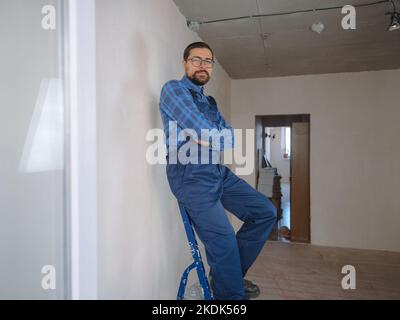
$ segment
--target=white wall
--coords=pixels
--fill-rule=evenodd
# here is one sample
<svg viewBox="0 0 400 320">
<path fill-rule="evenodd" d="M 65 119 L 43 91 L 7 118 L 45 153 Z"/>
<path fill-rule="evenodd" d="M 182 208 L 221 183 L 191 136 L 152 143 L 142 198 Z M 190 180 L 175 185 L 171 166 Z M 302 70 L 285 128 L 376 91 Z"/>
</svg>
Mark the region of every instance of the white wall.
<svg viewBox="0 0 400 320">
<path fill-rule="evenodd" d="M 232 81 L 231 112 L 232 125 L 236 128 L 254 128 L 254 115 L 292 114 L 309 113 L 311 117 L 310 129 L 311 141 L 310 149 L 311 199 L 311 243 L 322 245 L 400 251 L 400 174 L 399 123 L 400 113 L 398 93 L 400 70 L 383 71 L 257 79 Z M 253 175 L 244 177 L 248 182 L 254 185 L 255 177 Z"/>
<path fill-rule="evenodd" d="M 99 298 L 146 299 L 175 299 L 181 273 L 190 261 L 187 243 L 177 205 L 168 185 L 164 165 L 150 166 L 145 159 L 146 148 L 151 144 L 144 140 L 148 130 L 162 127 L 158 103 L 162 84 L 171 79 L 179 79 L 184 75 L 181 62 L 183 50 L 189 43 L 199 40 L 196 34 L 187 29 L 185 20 L 172 1 L 158 0 L 139 1 L 123 0 L 97 0 L 97 73 L 98 129 L 99 263 Z M 212 82 L 207 86 L 207 92 L 215 97 L 223 114 L 229 116 L 230 79 L 221 67 L 217 65 Z"/>
</svg>

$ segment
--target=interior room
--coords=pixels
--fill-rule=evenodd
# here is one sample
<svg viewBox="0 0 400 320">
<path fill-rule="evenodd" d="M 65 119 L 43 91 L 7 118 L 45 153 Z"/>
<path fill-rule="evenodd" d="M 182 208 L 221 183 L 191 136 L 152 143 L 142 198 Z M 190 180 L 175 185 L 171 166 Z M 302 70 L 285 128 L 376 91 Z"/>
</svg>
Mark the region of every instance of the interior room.
<svg viewBox="0 0 400 320">
<path fill-rule="evenodd" d="M 215 98 L 220 114 L 233 129 L 248 133 L 239 152 L 248 154 L 250 171 L 240 175 L 241 163 L 225 164 L 247 184 L 269 199 L 276 209 L 277 219 L 269 237 L 246 276 L 260 287 L 259 300 L 312 299 L 400 299 L 400 170 L 399 125 L 400 113 L 398 92 L 400 77 L 400 1 L 342 0 L 201 0 L 69 0 L 8 0 L 0 2 L 0 36 L 2 40 L 0 66 L 0 212 L 0 250 L 4 263 L 0 275 L 0 299 L 95 299 L 176 300 L 183 271 L 194 261 L 177 200 L 171 190 L 166 173 L 166 163 L 150 163 L 147 156 L 156 136 L 164 128 L 160 112 L 160 94 L 164 83 L 184 77 L 183 50 L 191 43 L 201 41 L 212 47 L 215 58 L 211 80 L 204 87 L 204 93 Z M 204 299 L 195 271 L 188 277 L 186 299 Z M 237 233 L 243 222 L 226 209 L 228 218 Z M 206 273 L 210 271 L 204 246 L 196 235 Z M 58 286 L 51 286 L 52 273 Z"/>
</svg>

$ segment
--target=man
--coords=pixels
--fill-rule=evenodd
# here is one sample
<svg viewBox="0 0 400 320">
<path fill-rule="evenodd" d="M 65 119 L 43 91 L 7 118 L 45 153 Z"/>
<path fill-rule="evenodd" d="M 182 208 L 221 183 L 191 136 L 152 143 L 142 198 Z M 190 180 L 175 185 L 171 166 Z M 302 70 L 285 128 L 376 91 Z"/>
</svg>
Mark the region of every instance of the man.
<svg viewBox="0 0 400 320">
<path fill-rule="evenodd" d="M 210 79 L 214 62 L 213 50 L 204 42 L 197 42 L 189 45 L 184 52 L 183 63 L 185 75 L 180 81 L 174 80 L 168 82 L 163 86 L 160 99 L 160 110 L 165 131 L 168 151 L 167 162 L 167 175 L 170 187 L 177 200 L 186 208 L 197 234 L 205 246 L 207 261 L 210 267 L 211 285 L 215 299 L 231 300 L 252 298 L 259 295 L 258 286 L 243 278 L 257 257 L 269 235 L 276 220 L 276 209 L 268 199 L 230 171 L 227 167 L 211 160 L 223 150 L 232 147 L 233 139 L 226 138 L 220 144 L 203 138 L 200 130 L 227 130 L 232 134 L 232 128 L 219 113 L 215 100 L 205 95 L 203 87 Z M 170 140 L 170 128 L 174 124 L 178 132 L 189 129 L 188 141 Z M 224 209 L 234 214 L 244 223 L 236 235 Z M 186 143 L 195 143 L 198 148 L 189 150 L 190 163 L 182 163 L 180 153 Z M 201 163 L 206 158 L 211 161 Z"/>
</svg>

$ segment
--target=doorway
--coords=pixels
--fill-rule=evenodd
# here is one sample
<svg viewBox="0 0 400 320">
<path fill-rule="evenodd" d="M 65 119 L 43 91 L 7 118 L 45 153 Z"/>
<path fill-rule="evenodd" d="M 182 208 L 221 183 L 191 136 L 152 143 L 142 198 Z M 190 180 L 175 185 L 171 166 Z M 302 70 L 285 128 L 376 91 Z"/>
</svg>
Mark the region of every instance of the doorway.
<svg viewBox="0 0 400 320">
<path fill-rule="evenodd" d="M 270 199 L 277 209 L 277 221 L 269 239 L 286 242 L 310 242 L 310 173 L 309 168 L 310 150 L 309 146 L 310 136 L 309 130 L 310 114 L 298 114 L 296 115 L 272 115 L 256 116 L 256 188 Z"/>
</svg>

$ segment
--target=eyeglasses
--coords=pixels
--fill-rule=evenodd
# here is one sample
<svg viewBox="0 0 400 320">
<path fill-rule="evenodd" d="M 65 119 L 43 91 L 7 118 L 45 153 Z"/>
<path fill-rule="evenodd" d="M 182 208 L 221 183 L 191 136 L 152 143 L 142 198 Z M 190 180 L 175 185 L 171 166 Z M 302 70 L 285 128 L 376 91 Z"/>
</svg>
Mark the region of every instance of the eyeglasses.
<svg viewBox="0 0 400 320">
<path fill-rule="evenodd" d="M 191 61 L 192 65 L 196 67 L 199 67 L 204 63 L 205 68 L 212 68 L 215 62 L 214 60 L 210 59 L 203 59 L 199 57 L 196 56 L 189 59 L 187 59 L 187 61 Z"/>
</svg>

